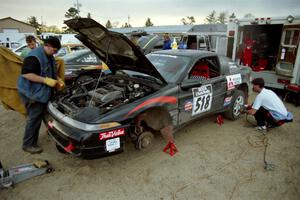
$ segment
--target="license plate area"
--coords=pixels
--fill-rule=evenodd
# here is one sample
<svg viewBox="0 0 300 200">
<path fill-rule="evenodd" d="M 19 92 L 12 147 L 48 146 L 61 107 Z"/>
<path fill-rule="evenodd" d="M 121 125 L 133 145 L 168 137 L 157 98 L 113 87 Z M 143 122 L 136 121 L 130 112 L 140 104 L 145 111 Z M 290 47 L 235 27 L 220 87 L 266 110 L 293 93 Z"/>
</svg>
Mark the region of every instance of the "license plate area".
<svg viewBox="0 0 300 200">
<path fill-rule="evenodd" d="M 119 149 L 120 149 L 121 146 L 120 137 L 116 137 L 116 138 L 109 139 L 105 141 L 105 148 L 107 152 L 113 152 Z"/>
</svg>

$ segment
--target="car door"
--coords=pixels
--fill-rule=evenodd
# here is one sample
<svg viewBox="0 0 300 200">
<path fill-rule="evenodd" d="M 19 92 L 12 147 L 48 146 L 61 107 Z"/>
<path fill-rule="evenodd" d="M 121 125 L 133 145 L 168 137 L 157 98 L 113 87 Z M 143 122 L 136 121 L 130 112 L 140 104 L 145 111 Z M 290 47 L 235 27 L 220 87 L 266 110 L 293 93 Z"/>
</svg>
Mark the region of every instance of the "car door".
<svg viewBox="0 0 300 200">
<path fill-rule="evenodd" d="M 220 67 L 218 58 L 214 56 L 210 57 L 203 58 L 197 61 L 191 69 L 190 72 L 183 82 L 179 91 L 179 124 L 182 124 L 196 118 L 199 118 L 211 113 L 213 113 L 223 108 L 224 100 L 227 86 L 226 77 L 220 73 Z"/>
</svg>

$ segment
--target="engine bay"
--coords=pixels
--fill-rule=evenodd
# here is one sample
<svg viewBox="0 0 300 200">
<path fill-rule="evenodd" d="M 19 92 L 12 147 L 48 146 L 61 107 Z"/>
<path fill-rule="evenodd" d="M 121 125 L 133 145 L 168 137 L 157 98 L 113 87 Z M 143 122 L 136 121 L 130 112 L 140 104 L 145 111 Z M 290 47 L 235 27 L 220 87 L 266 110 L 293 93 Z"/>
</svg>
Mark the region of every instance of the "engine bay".
<svg viewBox="0 0 300 200">
<path fill-rule="evenodd" d="M 97 108 L 97 113 L 100 115 L 108 112 L 122 105 L 132 102 L 136 100 L 152 93 L 158 90 L 162 86 L 156 82 L 146 79 L 139 78 L 133 77 L 126 75 L 118 74 L 120 75 L 109 75 L 98 79 L 90 78 L 72 85 L 63 92 L 56 95 L 55 99 L 52 100 L 52 104 L 61 112 L 68 116 L 73 117 L 77 115 L 81 110 L 87 107 Z"/>
</svg>

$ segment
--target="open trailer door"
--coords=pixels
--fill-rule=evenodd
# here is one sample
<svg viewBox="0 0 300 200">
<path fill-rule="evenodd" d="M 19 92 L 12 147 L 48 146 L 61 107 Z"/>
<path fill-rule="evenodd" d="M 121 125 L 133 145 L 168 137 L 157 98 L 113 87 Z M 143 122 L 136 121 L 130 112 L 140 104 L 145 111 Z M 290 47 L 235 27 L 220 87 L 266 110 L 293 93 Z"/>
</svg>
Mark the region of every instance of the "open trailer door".
<svg viewBox="0 0 300 200">
<path fill-rule="evenodd" d="M 283 31 L 280 45 L 278 55 L 278 61 L 276 67 L 276 73 L 280 75 L 293 77 L 294 70 L 296 66 L 295 64 L 296 64 L 297 57 L 299 57 L 298 52 L 299 43 L 300 31 L 300 24 L 296 24 L 298 25 L 287 25 L 283 27 Z"/>
</svg>

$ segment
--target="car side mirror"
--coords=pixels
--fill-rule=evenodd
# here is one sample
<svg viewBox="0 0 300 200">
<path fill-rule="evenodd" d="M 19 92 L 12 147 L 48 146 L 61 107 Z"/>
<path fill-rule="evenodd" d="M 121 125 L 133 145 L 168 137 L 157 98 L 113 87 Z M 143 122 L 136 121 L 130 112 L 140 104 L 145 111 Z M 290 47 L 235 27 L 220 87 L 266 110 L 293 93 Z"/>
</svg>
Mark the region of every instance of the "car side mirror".
<svg viewBox="0 0 300 200">
<path fill-rule="evenodd" d="M 187 90 L 191 88 L 198 87 L 200 87 L 202 84 L 200 80 L 198 79 L 188 79 L 184 80 L 181 84 L 181 89 L 183 90 Z"/>
</svg>

